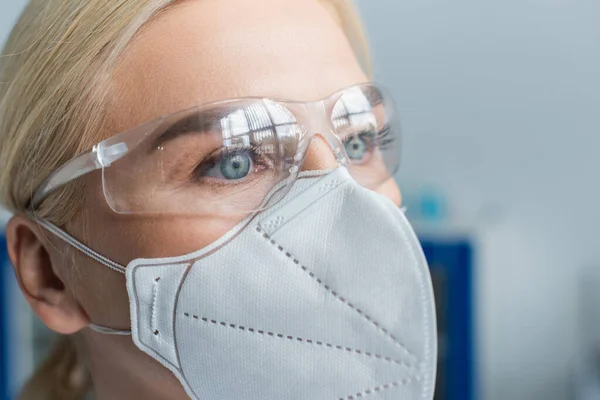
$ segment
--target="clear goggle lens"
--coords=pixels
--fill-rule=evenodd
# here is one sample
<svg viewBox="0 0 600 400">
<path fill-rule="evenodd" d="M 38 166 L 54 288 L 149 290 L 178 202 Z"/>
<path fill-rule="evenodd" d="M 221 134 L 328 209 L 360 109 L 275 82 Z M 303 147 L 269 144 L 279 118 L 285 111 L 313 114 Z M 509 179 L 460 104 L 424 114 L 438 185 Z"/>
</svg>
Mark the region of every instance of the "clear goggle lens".
<svg viewBox="0 0 600 400">
<path fill-rule="evenodd" d="M 400 133 L 391 100 L 376 85 L 366 84 L 347 89 L 322 102 L 306 103 L 261 99 L 245 99 L 228 101 L 184 111 L 135 129 L 135 134 L 126 132 L 98 144 L 98 154 L 111 154 L 112 148 L 127 148 L 126 154 L 103 167 L 103 190 L 108 203 L 115 212 L 126 214 L 166 213 L 171 214 L 244 214 L 263 209 L 279 201 L 287 192 L 297 177 L 316 131 L 328 142 L 340 165 L 347 168 L 353 177 L 365 187 L 374 188 L 389 179 L 398 169 L 400 150 Z M 320 115 L 315 115 L 316 109 L 325 111 Z"/>
</svg>

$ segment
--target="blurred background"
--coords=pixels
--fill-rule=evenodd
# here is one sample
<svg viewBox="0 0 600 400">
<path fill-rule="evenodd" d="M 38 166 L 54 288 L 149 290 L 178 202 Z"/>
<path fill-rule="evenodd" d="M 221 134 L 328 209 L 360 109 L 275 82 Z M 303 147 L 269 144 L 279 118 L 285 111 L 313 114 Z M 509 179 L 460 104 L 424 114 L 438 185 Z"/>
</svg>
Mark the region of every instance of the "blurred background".
<svg viewBox="0 0 600 400">
<path fill-rule="evenodd" d="M 375 54 L 376 78 L 393 90 L 403 119 L 404 137 L 403 165 L 398 176 L 409 215 L 418 232 L 430 262 L 438 301 L 440 352 L 437 400 L 504 399 L 600 399 L 600 249 L 598 232 L 600 191 L 596 178 L 600 169 L 600 12 L 599 0 L 506 0 L 493 2 L 476 0 L 359 0 Z M 16 290 L 8 262 L 3 270 L 0 307 L 0 394 L 14 392 L 46 350 L 50 336 L 30 314 Z M 25 0 L 3 0 L 0 5 L 0 43 L 4 41 Z"/>
</svg>

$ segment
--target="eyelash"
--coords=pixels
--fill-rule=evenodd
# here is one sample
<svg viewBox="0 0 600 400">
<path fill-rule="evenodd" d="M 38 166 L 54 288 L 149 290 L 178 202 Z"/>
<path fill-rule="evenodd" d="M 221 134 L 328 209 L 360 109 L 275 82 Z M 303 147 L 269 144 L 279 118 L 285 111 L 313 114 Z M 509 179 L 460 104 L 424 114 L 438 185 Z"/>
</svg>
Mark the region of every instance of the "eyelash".
<svg viewBox="0 0 600 400">
<path fill-rule="evenodd" d="M 391 127 L 387 124 L 382 127 L 382 129 L 377 132 L 376 138 L 377 144 L 380 149 L 385 150 L 397 139 L 396 135 L 392 135 L 390 138 L 391 132 Z"/>
<path fill-rule="evenodd" d="M 201 183 L 202 180 L 210 179 L 214 181 L 222 181 L 203 175 L 209 170 L 218 166 L 224 157 L 238 155 L 248 155 L 252 161 L 254 169 L 249 172 L 249 176 L 255 174 L 257 167 L 263 167 L 264 170 L 272 166 L 266 161 L 266 156 L 259 154 L 259 146 L 252 146 L 250 147 L 236 149 L 222 148 L 215 151 L 199 162 L 193 170 L 190 177 L 191 183 Z M 234 185 L 234 184 L 248 181 L 251 177 L 244 177 L 238 181 L 220 182 L 217 184 L 226 185 Z"/>
<path fill-rule="evenodd" d="M 396 139 L 396 135 L 391 135 L 391 127 L 386 124 L 381 129 L 376 132 L 368 131 L 363 131 L 357 134 L 353 135 L 343 138 L 344 141 L 348 140 L 355 136 L 362 136 L 366 134 L 374 133 L 374 145 L 382 150 L 386 150 Z"/>
</svg>

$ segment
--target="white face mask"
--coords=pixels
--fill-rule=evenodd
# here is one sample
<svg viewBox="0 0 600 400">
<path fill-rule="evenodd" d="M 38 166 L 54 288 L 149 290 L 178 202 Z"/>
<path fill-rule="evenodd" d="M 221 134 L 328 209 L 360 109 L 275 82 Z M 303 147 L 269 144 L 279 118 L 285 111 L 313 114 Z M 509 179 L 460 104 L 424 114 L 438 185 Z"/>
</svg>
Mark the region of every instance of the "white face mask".
<svg viewBox="0 0 600 400">
<path fill-rule="evenodd" d="M 187 256 L 158 259 L 137 259 L 128 265 L 126 272 L 131 309 L 132 336 L 136 345 L 174 373 L 192 399 L 245 400 L 349 400 L 376 394 L 378 399 L 433 399 L 437 353 L 433 292 L 427 265 L 419 242 L 404 215 L 391 201 L 358 185 L 343 167 L 328 173 L 304 173 L 281 202 L 267 211 L 249 217 L 212 245 Z M 106 264 L 108 260 L 68 238 L 70 243 Z M 96 328 L 102 332 L 112 332 L 107 328 Z"/>
</svg>

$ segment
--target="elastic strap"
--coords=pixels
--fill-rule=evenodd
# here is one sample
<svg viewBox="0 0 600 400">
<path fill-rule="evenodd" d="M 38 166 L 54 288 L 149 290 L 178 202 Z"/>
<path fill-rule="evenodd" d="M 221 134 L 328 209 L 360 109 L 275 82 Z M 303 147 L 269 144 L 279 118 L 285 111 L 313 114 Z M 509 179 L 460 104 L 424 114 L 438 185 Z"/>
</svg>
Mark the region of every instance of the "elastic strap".
<svg viewBox="0 0 600 400">
<path fill-rule="evenodd" d="M 89 257 L 109 268 L 124 275 L 127 268 L 101 255 L 93 250 L 50 222 L 40 219 L 35 219 L 35 221 L 59 238 Z"/>
<path fill-rule="evenodd" d="M 34 218 L 35 221 L 59 238 L 89 257 L 109 268 L 124 275 L 127 268 L 99 254 L 64 231 L 50 222 L 40 219 Z M 90 323 L 89 328 L 99 333 L 111 335 L 123 335 L 121 336 L 131 335 L 131 330 L 120 330 Z"/>
<path fill-rule="evenodd" d="M 89 328 L 96 332 L 103 334 L 112 335 L 116 335 L 127 336 L 131 335 L 131 331 L 129 330 L 119 330 L 108 327 L 103 326 L 94 324 L 89 324 Z"/>
</svg>

